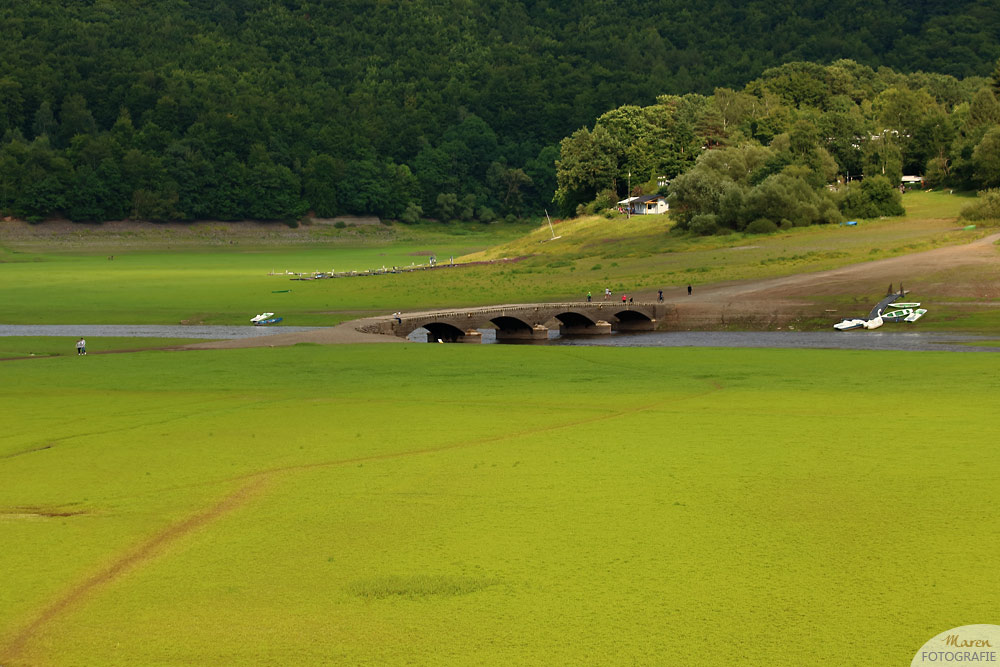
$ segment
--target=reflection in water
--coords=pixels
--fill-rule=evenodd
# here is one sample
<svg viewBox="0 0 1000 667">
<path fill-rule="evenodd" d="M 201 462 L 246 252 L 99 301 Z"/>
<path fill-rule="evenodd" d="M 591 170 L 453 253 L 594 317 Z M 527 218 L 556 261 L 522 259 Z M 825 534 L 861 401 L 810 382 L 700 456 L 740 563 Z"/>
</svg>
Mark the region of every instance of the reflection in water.
<svg viewBox="0 0 1000 667">
<path fill-rule="evenodd" d="M 993 340 L 987 337 L 961 334 L 910 332 L 867 331 L 847 332 L 830 331 L 810 332 L 781 331 L 755 332 L 671 331 L 628 333 L 582 337 L 573 336 L 561 337 L 557 329 L 550 329 L 547 345 L 629 347 L 731 347 L 821 349 L 890 350 L 934 350 L 980 352 L 1000 351 L 998 347 L 976 346 L 961 344 L 970 342 Z M 480 329 L 483 344 L 497 344 L 495 329 Z M 414 342 L 427 342 L 427 330 L 420 328 L 407 338 Z M 529 341 L 499 342 L 499 344 L 533 344 Z"/>
</svg>

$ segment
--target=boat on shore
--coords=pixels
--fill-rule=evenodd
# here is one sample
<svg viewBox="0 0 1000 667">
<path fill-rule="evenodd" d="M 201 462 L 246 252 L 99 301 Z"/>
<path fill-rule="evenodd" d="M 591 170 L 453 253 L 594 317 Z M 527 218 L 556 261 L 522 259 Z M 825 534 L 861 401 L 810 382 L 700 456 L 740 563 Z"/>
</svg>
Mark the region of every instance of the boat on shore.
<svg viewBox="0 0 1000 667">
<path fill-rule="evenodd" d="M 275 317 L 275 313 L 261 313 L 250 319 L 251 324 L 255 326 L 263 326 L 277 323 L 282 321 L 283 317 Z"/>
<path fill-rule="evenodd" d="M 835 329 L 842 331 L 857 329 L 873 329 L 880 328 L 885 322 L 894 323 L 905 322 L 912 323 L 919 319 L 926 313 L 927 309 L 919 308 L 920 302 L 906 302 L 899 300 L 905 297 L 906 292 L 901 289 L 898 293 L 888 295 L 878 302 L 872 309 L 867 318 L 847 318 L 833 325 Z"/>
</svg>

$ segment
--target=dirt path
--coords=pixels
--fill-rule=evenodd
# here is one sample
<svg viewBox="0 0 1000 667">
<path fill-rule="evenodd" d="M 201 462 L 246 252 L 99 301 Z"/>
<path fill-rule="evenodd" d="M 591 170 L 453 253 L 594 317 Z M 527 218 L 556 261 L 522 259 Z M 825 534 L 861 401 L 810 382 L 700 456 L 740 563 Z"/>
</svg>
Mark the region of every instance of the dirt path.
<svg viewBox="0 0 1000 667">
<path fill-rule="evenodd" d="M 664 296 L 677 305 L 676 321 L 694 326 L 735 320 L 740 318 L 779 322 L 798 316 L 815 316 L 824 314 L 824 302 L 829 303 L 832 297 L 856 295 L 865 303 L 882 294 L 891 283 L 897 290 L 901 284 L 919 298 L 944 294 L 954 297 L 1000 300 L 1000 251 L 995 244 L 1000 240 L 999 232 L 964 245 L 951 246 L 812 273 L 805 273 L 764 280 L 722 283 L 697 287 L 691 298 L 681 289 Z"/>
</svg>

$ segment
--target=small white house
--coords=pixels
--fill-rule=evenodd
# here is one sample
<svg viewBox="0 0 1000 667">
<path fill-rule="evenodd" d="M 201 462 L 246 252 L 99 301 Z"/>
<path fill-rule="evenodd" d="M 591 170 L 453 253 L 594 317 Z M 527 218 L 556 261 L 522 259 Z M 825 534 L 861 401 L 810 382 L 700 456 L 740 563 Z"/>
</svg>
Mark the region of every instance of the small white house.
<svg viewBox="0 0 1000 667">
<path fill-rule="evenodd" d="M 661 195 L 645 195 L 631 197 L 618 202 L 619 207 L 633 215 L 654 214 L 660 214 L 665 213 L 670 209 L 665 196 Z"/>
</svg>

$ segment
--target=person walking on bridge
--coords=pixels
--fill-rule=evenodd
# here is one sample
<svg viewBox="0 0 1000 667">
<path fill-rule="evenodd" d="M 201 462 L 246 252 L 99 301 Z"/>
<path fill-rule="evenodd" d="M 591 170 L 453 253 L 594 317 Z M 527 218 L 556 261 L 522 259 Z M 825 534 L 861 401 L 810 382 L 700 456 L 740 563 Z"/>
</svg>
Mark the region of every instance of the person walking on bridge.
<svg viewBox="0 0 1000 667">
<path fill-rule="evenodd" d="M 625 305 L 627 301 L 627 295 L 623 293 L 622 298 L 622 304 Z"/>
<path fill-rule="evenodd" d="M 587 297 L 587 301 L 589 304 L 592 300 L 592 293 L 589 291 L 588 290 Z"/>
</svg>

